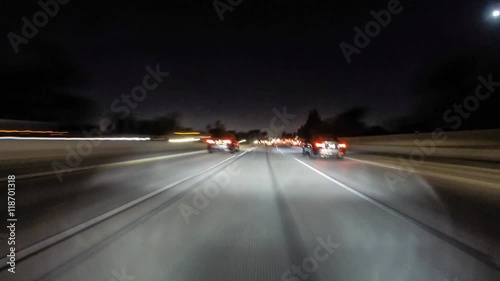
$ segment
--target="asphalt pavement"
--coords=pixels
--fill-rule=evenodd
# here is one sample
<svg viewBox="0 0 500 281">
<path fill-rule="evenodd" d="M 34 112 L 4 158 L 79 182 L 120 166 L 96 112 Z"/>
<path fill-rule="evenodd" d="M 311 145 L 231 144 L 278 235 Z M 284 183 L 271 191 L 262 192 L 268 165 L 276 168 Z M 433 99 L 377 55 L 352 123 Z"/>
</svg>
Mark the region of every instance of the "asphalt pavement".
<svg viewBox="0 0 500 281">
<path fill-rule="evenodd" d="M 463 168 L 462 176 L 451 167 L 440 163 L 428 163 L 422 167 L 432 167 L 431 171 L 420 168 L 394 184 L 388 182 L 387 174 L 401 171 L 388 159 L 353 155 L 345 159 L 311 159 L 303 156 L 298 148 L 258 147 L 247 146 L 240 153 L 172 152 L 172 157 L 159 158 L 154 155 L 114 165 L 103 160 L 89 168 L 66 174 L 63 182 L 49 175 L 30 177 L 17 181 L 16 209 L 18 213 L 16 274 L 8 273 L 4 265 L 0 274 L 0 280 L 306 280 L 454 280 L 500 280 L 500 273 L 497 260 L 499 195 L 500 191 L 495 184 L 495 169 Z M 0 248 L 4 257 L 8 251 L 4 244 L 7 232 L 3 232 Z M 473 174 L 480 174 L 477 185 L 461 178 L 474 178 Z"/>
</svg>

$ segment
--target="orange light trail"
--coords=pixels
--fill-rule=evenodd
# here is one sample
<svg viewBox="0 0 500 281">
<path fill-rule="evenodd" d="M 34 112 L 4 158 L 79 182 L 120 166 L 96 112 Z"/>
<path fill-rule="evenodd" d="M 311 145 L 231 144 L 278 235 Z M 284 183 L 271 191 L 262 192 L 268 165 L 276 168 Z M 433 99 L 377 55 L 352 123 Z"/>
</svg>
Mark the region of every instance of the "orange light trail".
<svg viewBox="0 0 500 281">
<path fill-rule="evenodd" d="M 0 130 L 0 133 L 30 133 L 47 134 L 66 134 L 69 132 L 65 131 L 60 131 L 62 132 L 47 130 L 49 131 L 37 130 Z"/>
</svg>

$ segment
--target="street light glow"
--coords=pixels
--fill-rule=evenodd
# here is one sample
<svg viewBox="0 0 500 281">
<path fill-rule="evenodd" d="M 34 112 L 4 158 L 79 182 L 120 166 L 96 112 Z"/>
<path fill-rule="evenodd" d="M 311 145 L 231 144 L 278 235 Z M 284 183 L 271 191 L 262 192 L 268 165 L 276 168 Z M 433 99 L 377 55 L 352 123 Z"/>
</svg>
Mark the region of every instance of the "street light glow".
<svg viewBox="0 0 500 281">
<path fill-rule="evenodd" d="M 500 11 L 499 10 L 495 10 L 493 13 L 494 18 L 495 17 L 499 17 L 500 15 Z"/>
</svg>

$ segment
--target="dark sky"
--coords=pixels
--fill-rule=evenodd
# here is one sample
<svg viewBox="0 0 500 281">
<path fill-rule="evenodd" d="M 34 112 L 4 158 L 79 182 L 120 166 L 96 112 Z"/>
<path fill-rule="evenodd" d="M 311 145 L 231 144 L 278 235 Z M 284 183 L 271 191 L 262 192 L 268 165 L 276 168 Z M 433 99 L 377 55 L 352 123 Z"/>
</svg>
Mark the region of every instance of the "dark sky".
<svg viewBox="0 0 500 281">
<path fill-rule="evenodd" d="M 324 117 L 332 116 L 354 106 L 366 106 L 370 108 L 369 124 L 382 124 L 385 120 L 406 114 L 411 111 L 419 98 L 409 93 L 409 83 L 420 68 L 456 53 L 478 54 L 499 49 L 500 25 L 488 18 L 493 8 L 498 3 L 485 1 L 456 1 L 400 0 L 404 10 L 393 18 L 360 54 L 352 56 L 352 62 L 348 65 L 339 47 L 342 41 L 353 45 L 354 26 L 364 27 L 372 18 L 369 11 L 386 9 L 388 0 L 352 1 L 266 1 L 245 0 L 232 11 L 224 13 L 224 22 L 220 21 L 212 1 L 115 1 L 92 1 L 72 0 L 59 11 L 27 45 L 21 45 L 18 57 L 34 41 L 42 41 L 57 45 L 76 63 L 92 75 L 87 87 L 74 89 L 77 94 L 92 98 L 108 110 L 112 101 L 141 83 L 147 65 L 161 64 L 161 69 L 171 74 L 156 90 L 150 93 L 134 112 L 141 117 L 150 117 L 166 111 L 178 111 L 183 114 L 182 125 L 200 129 L 220 118 L 228 127 L 243 130 L 267 127 L 273 115 L 272 109 L 287 106 L 289 113 L 298 114 L 287 130 L 294 131 L 304 121 L 310 109 L 317 108 Z M 20 34 L 22 16 L 30 18 L 40 8 L 36 1 L 14 1 L 1 1 L 4 26 L 9 31 Z"/>
</svg>

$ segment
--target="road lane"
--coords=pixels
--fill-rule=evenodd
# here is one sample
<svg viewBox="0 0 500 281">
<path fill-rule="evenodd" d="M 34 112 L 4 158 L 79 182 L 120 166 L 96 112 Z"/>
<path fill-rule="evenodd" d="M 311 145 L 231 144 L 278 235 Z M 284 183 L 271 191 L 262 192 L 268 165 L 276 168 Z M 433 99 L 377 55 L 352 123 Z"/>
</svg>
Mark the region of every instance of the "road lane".
<svg viewBox="0 0 500 281">
<path fill-rule="evenodd" d="M 454 165 L 458 169 L 462 169 L 469 178 L 476 178 L 471 173 L 467 175 L 467 171 L 480 170 L 484 176 L 476 179 L 486 181 L 489 185 L 472 186 L 467 182 L 463 182 L 460 177 L 449 176 L 460 171 L 446 172 L 450 165 L 430 162 L 421 166 L 435 166 L 434 170 L 443 173 L 443 178 L 431 177 L 416 173 L 408 173 L 404 180 L 393 185 L 386 178 L 387 173 L 394 173 L 399 175 L 397 171 L 383 166 L 391 161 L 391 165 L 398 161 L 379 157 L 370 157 L 370 161 L 377 161 L 376 165 L 368 164 L 363 161 L 353 161 L 349 159 L 338 161 L 334 159 L 311 159 L 302 156 L 299 148 L 278 148 L 281 152 L 298 159 L 366 195 L 444 234 L 457 243 L 461 243 L 465 247 L 470 247 L 470 251 L 478 250 L 477 256 L 485 254 L 483 258 L 500 265 L 500 227 L 497 222 L 500 209 L 500 188 L 490 188 L 489 184 L 495 183 L 491 178 L 498 177 L 498 170 L 478 168 Z M 353 157 L 367 159 L 358 155 Z M 490 171 L 489 174 L 483 171 Z"/>
<path fill-rule="evenodd" d="M 219 175 L 225 171 L 217 172 L 211 179 L 203 181 L 193 187 L 187 194 L 140 223 L 125 233 L 77 258 L 64 267 L 41 280 L 110 280 L 120 274 L 131 276 L 136 280 L 386 280 L 478 280 L 498 280 L 498 273 L 473 257 L 416 226 L 403 221 L 340 187 L 286 155 L 273 148 L 259 148 L 238 160 L 230 170 L 229 177 Z M 199 199 L 212 180 L 218 177 L 229 179 L 220 183 L 221 188 L 205 201 Z M 190 212 L 188 223 L 180 207 L 184 205 L 192 207 L 197 212 Z"/>
<path fill-rule="evenodd" d="M 452 280 L 489 280 L 493 277 L 499 278 L 497 273 L 473 257 L 416 226 L 391 214 L 327 180 L 310 169 L 308 172 L 300 172 L 301 177 L 280 177 L 282 187 L 286 187 L 288 200 L 297 220 L 302 222 L 303 237 L 310 250 L 317 244 L 314 237 L 325 237 L 330 234 L 333 241 L 341 244 L 338 250 L 318 268 L 318 275 L 324 280 Z M 290 173 L 290 169 L 278 162 L 274 165 L 278 174 Z M 341 165 L 342 161 L 336 161 Z"/>
<path fill-rule="evenodd" d="M 83 143 L 79 141 L 17 141 L 0 141 L 0 176 L 0 180 L 4 180 L 3 175 L 12 174 L 22 176 L 40 173 L 49 174 L 56 171 L 55 166 L 58 170 L 76 168 L 76 170 L 83 169 L 87 167 L 133 160 L 205 150 L 206 146 L 202 143 L 170 143 L 162 141 L 142 141 L 138 142 L 124 141 L 102 141 L 97 145 L 93 146 L 87 151 L 83 151 L 78 147 Z M 64 172 L 62 179 L 66 176 Z"/>
<path fill-rule="evenodd" d="M 223 153 L 211 155 L 204 153 L 147 162 L 139 162 L 128 165 L 121 165 L 68 173 L 62 183 L 54 176 L 37 177 L 17 180 L 16 213 L 18 219 L 17 228 L 17 249 L 19 250 L 100 215 L 169 184 L 194 174 L 228 158 L 229 154 Z M 0 238 L 0 251 L 3 257 L 7 252 L 7 245 Z M 1 201 L 0 208 L 5 209 L 5 201 Z M 5 229 L 1 229 L 0 233 L 5 237 Z M 157 154 L 152 157 L 162 157 Z"/>
</svg>

